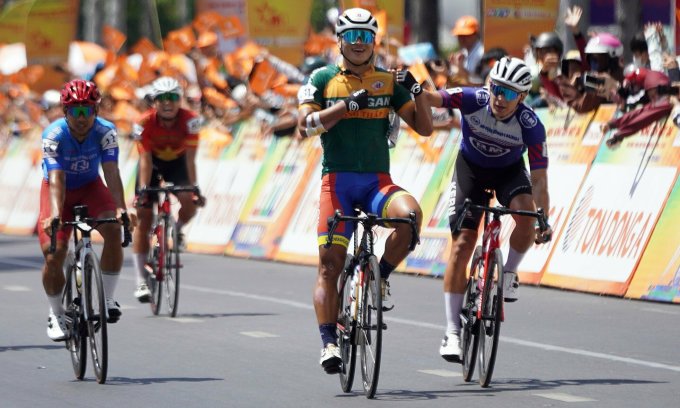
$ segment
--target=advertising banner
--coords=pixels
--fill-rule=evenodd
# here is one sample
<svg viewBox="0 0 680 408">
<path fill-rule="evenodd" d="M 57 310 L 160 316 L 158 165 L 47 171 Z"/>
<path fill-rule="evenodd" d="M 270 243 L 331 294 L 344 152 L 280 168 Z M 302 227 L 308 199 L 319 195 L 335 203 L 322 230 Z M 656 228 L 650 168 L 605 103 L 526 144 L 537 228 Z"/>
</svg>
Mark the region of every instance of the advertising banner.
<svg viewBox="0 0 680 408">
<path fill-rule="evenodd" d="M 29 181 L 28 177 L 33 176 L 32 170 L 34 161 L 27 152 L 31 152 L 30 140 L 22 138 L 14 137 L 8 147 L 5 155 L 2 160 L 0 170 L 0 198 L 0 229 L 4 230 L 19 195 L 24 186 Z M 38 201 L 39 194 L 32 199 Z"/>
<path fill-rule="evenodd" d="M 191 227 L 186 236 L 189 250 L 205 253 L 223 253 L 226 248 L 239 219 L 239 215 L 246 201 L 250 195 L 253 185 L 267 157 L 276 146 L 274 138 L 270 136 L 263 136 L 257 121 L 253 119 L 241 123 L 232 143 L 220 157 L 217 165 L 211 172 L 210 165 L 202 168 L 200 163 L 197 170 L 199 177 L 199 183 L 204 183 L 202 177 L 209 177 L 206 185 L 201 184 L 207 199 L 206 206 L 200 209 L 197 215 L 191 222 Z"/>
<path fill-rule="evenodd" d="M 486 50 L 496 47 L 504 48 L 511 55 L 522 58 L 524 54 L 523 47 L 528 44 L 530 35 L 536 36 L 542 32 L 554 30 L 559 11 L 559 0 L 537 0 L 529 1 L 507 0 L 483 0 L 483 20 L 484 32 L 482 36 Z"/>
<path fill-rule="evenodd" d="M 311 0 L 299 0 L 295 2 L 295 7 L 291 7 L 290 0 L 249 0 L 246 5 L 249 36 L 260 45 L 268 48 L 272 54 L 294 65 L 299 66 L 304 58 L 303 50 L 310 26 Z"/>
<path fill-rule="evenodd" d="M 664 119 L 628 138 L 616 149 L 610 149 L 603 143 L 574 203 L 574 208 L 571 212 L 564 227 L 565 231 L 554 244 L 554 252 L 540 284 L 591 292 L 623 295 L 641 257 L 676 178 L 677 164 L 672 162 L 673 138 L 664 135 Z"/>
<path fill-rule="evenodd" d="M 320 138 L 304 141 L 293 140 L 289 138 L 281 138 L 275 151 L 269 157 L 265 166 L 253 187 L 252 192 L 241 214 L 239 223 L 225 252 L 231 255 L 271 259 L 276 251 L 292 214 L 297 206 L 306 184 L 319 175 L 311 173 L 316 169 L 315 165 L 321 153 Z"/>
</svg>

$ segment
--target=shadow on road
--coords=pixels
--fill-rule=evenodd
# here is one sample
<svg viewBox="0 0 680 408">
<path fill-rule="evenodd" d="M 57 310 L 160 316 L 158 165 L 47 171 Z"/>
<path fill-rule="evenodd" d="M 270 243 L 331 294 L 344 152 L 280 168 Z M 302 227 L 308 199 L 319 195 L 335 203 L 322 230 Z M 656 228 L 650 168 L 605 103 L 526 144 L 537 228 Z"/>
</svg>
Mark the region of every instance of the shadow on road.
<svg viewBox="0 0 680 408">
<path fill-rule="evenodd" d="M 202 377 L 177 377 L 139 378 L 117 377 L 109 377 L 107 380 L 107 385 L 147 385 L 169 383 L 179 382 L 180 383 L 193 383 L 213 381 L 224 381 L 224 378 Z"/>
<path fill-rule="evenodd" d="M 660 381 L 636 380 L 621 378 L 612 378 L 608 379 L 560 379 L 550 380 L 528 379 L 502 379 L 492 382 L 489 388 L 481 388 L 477 382 L 456 384 L 450 390 L 432 390 L 428 391 L 408 390 L 378 390 L 375 399 L 389 401 L 408 401 L 431 400 L 445 398 L 453 398 L 464 395 L 466 396 L 475 395 L 490 397 L 499 393 L 523 391 L 553 390 L 565 387 L 592 385 L 610 385 L 617 386 L 654 384 L 665 383 Z M 364 397 L 364 393 L 359 390 L 349 394 L 338 394 L 337 397 Z"/>
<path fill-rule="evenodd" d="M 58 349 L 64 349 L 65 346 L 63 344 L 45 345 L 29 345 L 7 346 L 0 346 L 0 352 L 13 351 L 21 351 L 37 349 L 47 350 Z"/>
<path fill-rule="evenodd" d="M 207 313 L 203 314 L 201 313 L 197 313 L 179 314 L 178 317 L 187 318 L 209 319 L 212 318 L 235 317 L 246 317 L 269 316 L 273 316 L 278 314 L 270 313 L 249 313 L 243 312 L 245 313 Z"/>
</svg>

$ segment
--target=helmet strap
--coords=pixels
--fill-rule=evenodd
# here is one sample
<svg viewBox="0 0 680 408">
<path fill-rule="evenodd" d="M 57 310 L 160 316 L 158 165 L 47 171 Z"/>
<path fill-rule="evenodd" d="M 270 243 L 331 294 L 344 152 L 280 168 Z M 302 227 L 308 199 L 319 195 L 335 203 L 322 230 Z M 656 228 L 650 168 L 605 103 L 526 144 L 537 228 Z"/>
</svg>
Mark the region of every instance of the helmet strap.
<svg viewBox="0 0 680 408">
<path fill-rule="evenodd" d="M 368 64 L 372 62 L 374 55 L 374 51 L 371 52 L 371 54 L 365 62 L 358 64 L 356 64 L 351 61 L 347 58 L 342 50 L 342 45 L 340 48 L 340 52 L 344 59 L 346 61 L 351 65 L 357 67 L 361 67 Z"/>
</svg>

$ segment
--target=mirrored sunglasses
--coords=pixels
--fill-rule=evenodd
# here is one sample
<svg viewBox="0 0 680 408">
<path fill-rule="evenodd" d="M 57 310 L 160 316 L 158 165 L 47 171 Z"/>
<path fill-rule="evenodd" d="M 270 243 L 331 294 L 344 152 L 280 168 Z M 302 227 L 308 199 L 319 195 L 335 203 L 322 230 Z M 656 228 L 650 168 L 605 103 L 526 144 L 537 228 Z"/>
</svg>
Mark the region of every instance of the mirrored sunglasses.
<svg viewBox="0 0 680 408">
<path fill-rule="evenodd" d="M 490 87 L 491 93 L 496 96 L 500 96 L 502 95 L 504 99 L 508 101 L 512 101 L 518 98 L 520 94 L 520 92 L 514 90 L 507 87 L 492 83 L 491 82 Z"/>
<path fill-rule="evenodd" d="M 77 118 L 81 116 L 88 118 L 93 115 L 95 110 L 93 106 L 71 106 L 67 108 L 67 113 L 71 116 Z"/>
<path fill-rule="evenodd" d="M 351 44 L 356 44 L 360 39 L 363 44 L 373 43 L 375 39 L 375 35 L 371 31 L 356 29 L 351 29 L 353 30 L 348 30 L 342 33 L 341 36 L 344 41 Z"/>
<path fill-rule="evenodd" d="M 167 101 L 171 101 L 175 102 L 179 101 L 180 97 L 180 95 L 175 93 L 162 93 L 164 94 L 160 94 L 155 97 L 155 101 L 162 101 L 160 102 Z"/>
</svg>

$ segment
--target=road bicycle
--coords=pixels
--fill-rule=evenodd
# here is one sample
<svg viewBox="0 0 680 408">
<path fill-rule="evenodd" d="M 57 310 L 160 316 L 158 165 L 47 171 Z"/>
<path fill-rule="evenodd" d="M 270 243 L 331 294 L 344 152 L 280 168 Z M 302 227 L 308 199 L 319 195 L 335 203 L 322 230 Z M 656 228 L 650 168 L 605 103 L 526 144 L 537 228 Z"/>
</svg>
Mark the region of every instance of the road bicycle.
<svg viewBox="0 0 680 408">
<path fill-rule="evenodd" d="M 82 380 L 86 371 L 88 338 L 94 374 L 98 383 L 102 384 L 106 382 L 108 363 L 108 348 L 107 325 L 109 318 L 99 260 L 92 247 L 91 232 L 97 226 L 108 223 L 119 223 L 117 218 L 89 218 L 87 205 L 73 207 L 74 220 L 62 222 L 66 226 L 74 226 L 74 248 L 68 250 L 64 264 L 65 284 L 62 297 L 62 302 L 70 323 L 68 336 L 65 343 L 70 353 L 73 370 L 77 379 Z M 51 241 L 49 250 L 52 254 L 56 248 L 56 237 L 60 219 L 54 219 L 51 225 Z M 124 240 L 121 246 L 126 247 L 131 241 L 128 215 L 123 213 Z"/>
<path fill-rule="evenodd" d="M 338 319 L 337 323 L 338 343 L 342 361 L 340 375 L 341 388 L 345 392 L 351 391 L 356 365 L 357 348 L 360 350 L 361 369 L 364 389 L 367 398 L 374 398 L 377 388 L 380 368 L 382 347 L 382 332 L 387 328 L 383 321 L 383 310 L 380 271 L 377 258 L 374 254 L 375 239 L 373 229 L 377 226 L 389 227 L 389 224 L 402 223 L 411 224 L 411 241 L 408 249 L 412 251 L 419 242 L 415 213 L 410 213 L 409 218 L 383 218 L 373 214 L 362 214 L 360 209 L 355 209 L 355 216 L 344 216 L 337 210 L 334 216 L 328 218 L 329 233 L 326 248 L 333 242 L 333 236 L 337 227 L 340 222 L 354 222 L 353 240 L 354 248 L 353 254 L 348 253 L 338 286 Z M 359 234 L 359 224 L 364 230 Z"/>
<path fill-rule="evenodd" d="M 465 290 L 461 315 L 461 344 L 464 381 L 471 382 L 477 360 L 479 364 L 479 382 L 482 387 L 488 387 L 491 381 L 496 360 L 501 324 L 504 320 L 503 283 L 503 257 L 500 247 L 501 216 L 510 214 L 533 217 L 537 219 L 541 231 L 547 231 L 548 225 L 543 209 L 539 208 L 536 212 L 530 211 L 514 210 L 501 206 L 492 207 L 474 204 L 470 199 L 466 199 L 454 227 L 454 234 L 460 232 L 465 214 L 472 210 L 481 210 L 484 214 L 484 227 L 482 244 L 475 249 L 470 265 L 470 274 Z"/>
<path fill-rule="evenodd" d="M 147 187 L 140 191 L 140 195 L 154 193 L 161 195 L 157 201 L 154 219 L 149 235 L 150 249 L 146 263 L 149 274 L 147 283 L 151 293 L 150 305 L 153 315 L 159 315 L 161 308 L 163 294 L 165 290 L 168 306 L 168 314 L 172 317 L 176 317 L 178 309 L 180 276 L 182 265 L 180 260 L 181 244 L 179 236 L 180 232 L 176 226 L 176 221 L 171 211 L 171 203 L 170 196 L 182 192 L 193 192 L 196 196 L 201 197 L 197 186 L 176 186 L 170 183 L 166 183 L 162 187 Z"/>
</svg>

